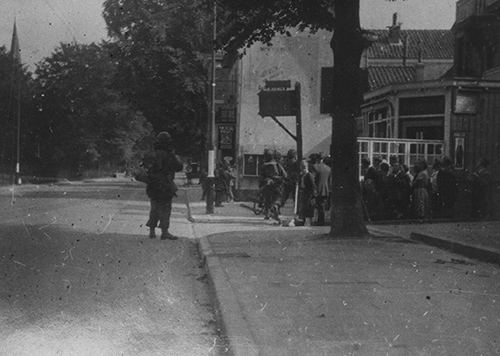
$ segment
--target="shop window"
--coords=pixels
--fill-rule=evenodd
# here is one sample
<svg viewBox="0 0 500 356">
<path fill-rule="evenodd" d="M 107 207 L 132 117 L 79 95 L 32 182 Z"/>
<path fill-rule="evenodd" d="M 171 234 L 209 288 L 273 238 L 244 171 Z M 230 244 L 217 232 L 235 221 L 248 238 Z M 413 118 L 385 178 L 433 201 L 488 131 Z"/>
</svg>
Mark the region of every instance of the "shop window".
<svg viewBox="0 0 500 356">
<path fill-rule="evenodd" d="M 392 126 L 392 117 L 389 116 L 387 108 L 382 109 L 374 111 L 369 113 L 368 118 L 369 137 L 388 138 L 392 137 L 393 133 Z"/>
<path fill-rule="evenodd" d="M 443 143 L 435 141 L 423 141 L 391 140 L 372 138 L 363 138 L 362 140 L 358 140 L 359 156 L 359 163 L 364 158 L 366 158 L 372 162 L 374 157 L 378 157 L 389 162 L 391 156 L 396 157 L 399 163 L 412 167 L 416 161 L 421 159 L 426 161 L 430 166 L 435 161 L 433 160 L 442 158 L 443 152 Z M 362 175 L 360 163 L 359 175 Z"/>
<path fill-rule="evenodd" d="M 407 139 L 430 140 L 444 140 L 445 96 L 427 96 L 421 97 L 401 98 L 399 102 L 400 106 L 400 137 Z"/>
<path fill-rule="evenodd" d="M 255 176 L 255 177 L 259 175 L 259 168 L 262 162 L 263 155 L 251 154 L 245 154 L 244 157 L 244 163 L 243 172 L 244 176 Z"/>
<path fill-rule="evenodd" d="M 424 96 L 420 97 L 402 98 L 400 100 L 400 116 L 406 116 L 429 115 L 443 115 L 445 111 L 445 96 Z"/>
</svg>

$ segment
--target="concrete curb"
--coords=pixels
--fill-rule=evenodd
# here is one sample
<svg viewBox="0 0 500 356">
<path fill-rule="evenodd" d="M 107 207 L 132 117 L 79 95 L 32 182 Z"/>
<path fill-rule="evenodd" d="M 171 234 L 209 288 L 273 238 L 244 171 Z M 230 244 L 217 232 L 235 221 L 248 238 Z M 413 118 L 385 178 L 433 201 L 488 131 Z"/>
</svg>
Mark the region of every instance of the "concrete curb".
<svg viewBox="0 0 500 356">
<path fill-rule="evenodd" d="M 198 246 L 205 271 L 207 274 L 211 291 L 212 302 L 216 309 L 216 315 L 223 334 L 227 339 L 231 352 L 235 356 L 256 356 L 260 354 L 258 346 L 248 324 L 248 321 L 244 318 L 242 310 L 226 272 L 221 265 L 219 257 L 213 253 L 209 241 L 207 237 L 201 237 Z"/>
<path fill-rule="evenodd" d="M 464 244 L 453 241 L 435 237 L 419 233 L 411 232 L 410 237 L 412 240 L 424 243 L 430 245 L 455 253 L 462 255 L 466 257 L 489 263 L 500 265 L 500 253 L 482 248 L 474 246 Z"/>
<path fill-rule="evenodd" d="M 213 216 L 214 217 L 204 216 L 192 215 L 193 222 L 199 223 L 218 224 L 231 224 L 254 225 L 263 225 L 276 226 L 280 224 L 274 220 L 265 220 L 262 218 L 258 219 L 245 217 L 233 216 L 235 217 Z"/>
</svg>

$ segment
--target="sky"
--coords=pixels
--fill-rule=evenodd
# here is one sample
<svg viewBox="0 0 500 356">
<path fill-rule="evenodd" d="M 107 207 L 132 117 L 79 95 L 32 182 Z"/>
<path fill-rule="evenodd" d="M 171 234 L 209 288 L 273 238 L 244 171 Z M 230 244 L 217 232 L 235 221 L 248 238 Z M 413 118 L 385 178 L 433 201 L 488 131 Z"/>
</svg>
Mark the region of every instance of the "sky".
<svg viewBox="0 0 500 356">
<path fill-rule="evenodd" d="M 5 45 L 9 50 L 14 20 L 16 20 L 22 61 L 33 70 L 33 64 L 50 55 L 61 42 L 69 42 L 74 40 L 85 43 L 98 42 L 106 37 L 106 27 L 101 13 L 103 0 L 0 0 L 2 7 L 0 13 L 0 46 Z M 363 27 L 373 29 L 384 28 L 392 23 L 392 13 L 398 12 L 399 21 L 404 29 L 450 29 L 454 21 L 455 15 L 455 0 L 361 0 L 361 21 Z"/>
</svg>

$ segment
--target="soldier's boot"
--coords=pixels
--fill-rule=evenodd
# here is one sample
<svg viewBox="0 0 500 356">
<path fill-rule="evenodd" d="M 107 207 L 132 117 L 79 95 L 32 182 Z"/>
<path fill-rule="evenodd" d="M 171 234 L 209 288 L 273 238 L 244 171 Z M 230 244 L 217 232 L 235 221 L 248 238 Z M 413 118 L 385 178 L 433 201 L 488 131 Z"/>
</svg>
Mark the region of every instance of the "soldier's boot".
<svg viewBox="0 0 500 356">
<path fill-rule="evenodd" d="M 173 240 L 177 240 L 178 238 L 178 237 L 173 235 L 167 230 L 162 230 L 161 239 L 162 240 L 167 240 L 165 239 Z"/>
</svg>

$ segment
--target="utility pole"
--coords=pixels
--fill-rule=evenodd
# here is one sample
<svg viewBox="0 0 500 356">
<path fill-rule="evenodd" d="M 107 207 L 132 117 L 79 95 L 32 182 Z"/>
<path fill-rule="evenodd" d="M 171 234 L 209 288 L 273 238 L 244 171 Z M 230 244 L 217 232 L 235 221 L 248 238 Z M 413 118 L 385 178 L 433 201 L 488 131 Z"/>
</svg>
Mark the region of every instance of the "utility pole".
<svg viewBox="0 0 500 356">
<path fill-rule="evenodd" d="M 21 62 L 19 44 L 16 22 L 15 20 L 14 22 L 10 54 L 12 62 L 11 87 L 11 113 L 15 113 L 16 131 L 15 137 L 16 147 L 16 161 L 14 177 L 14 184 L 21 184 L 20 164 L 21 148 L 21 74 Z"/>
<path fill-rule="evenodd" d="M 216 26 L 217 18 L 217 5 L 215 0 L 213 0 L 213 4 L 212 43 L 211 77 L 211 102 L 210 104 L 211 112 L 208 116 L 208 164 L 207 181 L 206 204 L 206 214 L 214 214 L 214 199 L 215 191 L 214 193 L 215 175 L 214 177 L 216 152 L 215 149 L 215 128 L 215 109 L 216 75 L 216 47 L 217 25 Z"/>
</svg>

